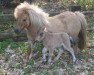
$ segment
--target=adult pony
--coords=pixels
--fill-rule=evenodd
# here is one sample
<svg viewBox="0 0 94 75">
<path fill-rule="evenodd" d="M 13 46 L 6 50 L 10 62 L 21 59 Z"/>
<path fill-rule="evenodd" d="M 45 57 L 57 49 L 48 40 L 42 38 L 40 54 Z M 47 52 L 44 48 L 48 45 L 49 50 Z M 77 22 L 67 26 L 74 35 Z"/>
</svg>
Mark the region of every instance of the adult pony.
<svg viewBox="0 0 94 75">
<path fill-rule="evenodd" d="M 49 17 L 49 14 L 45 13 L 42 9 L 35 5 L 30 5 L 29 3 L 25 2 L 23 3 L 22 3 L 15 8 L 14 13 L 14 17 L 16 18 L 17 22 L 16 28 L 15 31 L 16 33 L 20 33 L 23 29 L 25 29 L 27 34 L 30 50 L 27 52 L 29 53 L 28 56 L 30 53 L 30 58 L 32 55 L 32 50 L 31 50 L 36 37 L 38 32 L 44 29 L 44 28 L 48 28 L 46 29 L 50 32 L 58 32 L 56 33 L 65 32 L 69 34 L 67 35 L 69 35 L 76 40 L 76 44 L 74 48 L 75 52 L 76 51 L 78 46 L 79 49 L 84 49 L 86 46 L 86 25 L 87 25 L 85 17 L 81 12 L 73 12 L 67 11 L 55 16 L 51 17 Z"/>
</svg>

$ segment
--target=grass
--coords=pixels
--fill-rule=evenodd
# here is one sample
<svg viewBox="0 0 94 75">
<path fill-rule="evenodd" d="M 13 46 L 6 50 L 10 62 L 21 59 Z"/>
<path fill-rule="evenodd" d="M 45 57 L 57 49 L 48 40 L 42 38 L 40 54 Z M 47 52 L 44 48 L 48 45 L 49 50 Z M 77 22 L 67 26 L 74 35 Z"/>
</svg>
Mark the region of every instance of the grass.
<svg viewBox="0 0 94 75">
<path fill-rule="evenodd" d="M 4 15 L 2 11 L 0 11 L 0 16 L 3 15 Z"/>
<path fill-rule="evenodd" d="M 5 53 L 5 49 L 10 45 L 11 49 L 18 49 L 20 47 L 23 52 L 26 52 L 27 48 L 27 43 L 23 42 L 15 42 L 11 39 L 7 39 L 1 42 L 0 43 L 0 54 Z"/>
<path fill-rule="evenodd" d="M 19 47 L 21 49 L 23 53 L 27 53 L 28 47 L 28 42 L 15 42 L 11 39 L 7 39 L 1 42 L 0 43 L 0 54 L 5 53 L 5 49 L 10 45 L 10 48 L 13 49 L 18 50 Z M 43 44 L 40 42 L 36 42 L 33 49 L 34 52 L 39 52 L 40 54 L 43 47 Z"/>
</svg>

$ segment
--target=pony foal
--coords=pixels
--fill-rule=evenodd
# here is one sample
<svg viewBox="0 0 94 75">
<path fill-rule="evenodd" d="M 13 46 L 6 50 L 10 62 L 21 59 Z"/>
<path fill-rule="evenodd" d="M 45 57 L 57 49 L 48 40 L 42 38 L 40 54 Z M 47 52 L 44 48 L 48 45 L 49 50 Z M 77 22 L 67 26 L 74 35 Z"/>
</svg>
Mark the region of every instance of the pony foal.
<svg viewBox="0 0 94 75">
<path fill-rule="evenodd" d="M 58 54 L 54 60 L 55 61 L 57 61 L 60 57 L 64 50 L 68 51 L 72 56 L 73 58 L 73 62 L 77 61 L 76 60 L 76 59 L 72 46 L 71 48 L 70 38 L 68 34 L 64 32 L 60 33 L 54 33 L 46 31 L 42 31 L 44 32 L 39 32 L 37 37 L 36 40 L 44 42 L 43 43 L 44 47 L 42 51 L 43 55 L 42 60 L 44 63 L 46 61 L 46 57 L 47 49 L 49 51 L 48 56 L 48 63 L 51 63 L 52 61 L 52 56 L 55 49 L 56 51 L 57 47 L 59 50 Z"/>
</svg>

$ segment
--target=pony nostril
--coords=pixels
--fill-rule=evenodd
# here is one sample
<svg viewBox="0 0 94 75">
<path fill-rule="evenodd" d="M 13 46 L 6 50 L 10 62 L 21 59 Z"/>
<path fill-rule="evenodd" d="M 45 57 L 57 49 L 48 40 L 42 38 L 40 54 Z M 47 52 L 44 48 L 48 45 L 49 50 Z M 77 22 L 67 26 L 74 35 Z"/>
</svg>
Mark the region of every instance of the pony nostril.
<svg viewBox="0 0 94 75">
<path fill-rule="evenodd" d="M 17 29 L 14 30 L 16 34 L 20 34 L 21 31 Z"/>
</svg>

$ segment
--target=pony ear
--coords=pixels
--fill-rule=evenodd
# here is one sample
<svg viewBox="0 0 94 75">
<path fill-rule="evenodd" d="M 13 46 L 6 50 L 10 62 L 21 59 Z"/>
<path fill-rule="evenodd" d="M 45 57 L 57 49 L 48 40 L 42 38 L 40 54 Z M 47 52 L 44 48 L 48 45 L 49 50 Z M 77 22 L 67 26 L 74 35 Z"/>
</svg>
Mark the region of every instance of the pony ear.
<svg viewBox="0 0 94 75">
<path fill-rule="evenodd" d="M 25 1 L 22 3 L 27 4 L 31 4 L 29 2 Z"/>
</svg>

